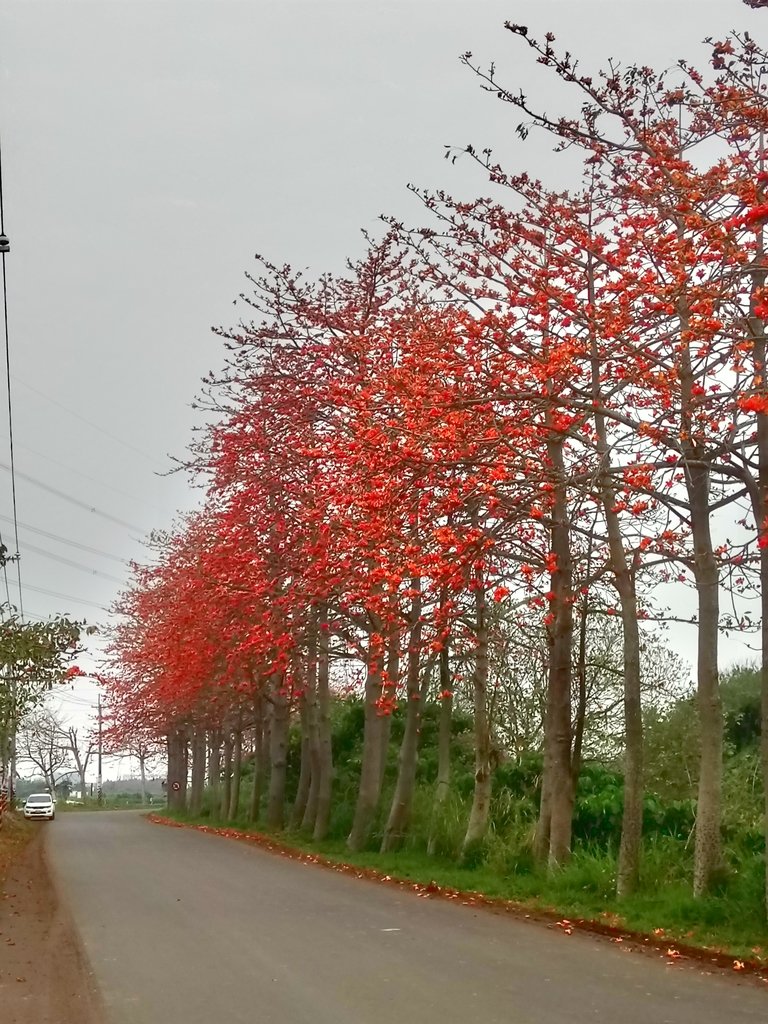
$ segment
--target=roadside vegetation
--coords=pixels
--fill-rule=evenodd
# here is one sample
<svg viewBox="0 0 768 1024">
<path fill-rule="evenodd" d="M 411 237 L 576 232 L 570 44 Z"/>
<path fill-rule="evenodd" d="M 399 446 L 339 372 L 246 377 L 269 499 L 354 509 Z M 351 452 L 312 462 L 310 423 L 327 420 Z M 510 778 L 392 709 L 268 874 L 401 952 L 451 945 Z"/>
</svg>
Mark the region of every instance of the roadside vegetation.
<svg viewBox="0 0 768 1024">
<path fill-rule="evenodd" d="M 6 812 L 3 816 L 0 825 L 0 894 L 8 870 L 11 864 L 17 860 L 23 850 L 36 834 L 36 829 L 34 824 L 24 820 L 21 814 L 16 812 Z"/>
<path fill-rule="evenodd" d="M 81 636 L 94 631 L 83 622 L 72 620 L 65 616 L 53 616 L 45 621 L 26 621 L 17 608 L 8 602 L 0 602 L 0 827 L 6 809 L 14 807 L 18 758 L 29 754 L 34 763 L 39 751 L 44 751 L 45 765 L 41 765 L 41 772 L 51 793 L 55 790 L 55 772 L 58 767 L 57 754 L 48 751 L 50 735 L 37 726 L 46 716 L 41 710 L 49 690 L 81 673 L 72 661 L 81 650 Z M 19 556 L 9 556 L 7 548 L 0 542 L 0 571 L 7 573 L 8 565 Z"/>
</svg>

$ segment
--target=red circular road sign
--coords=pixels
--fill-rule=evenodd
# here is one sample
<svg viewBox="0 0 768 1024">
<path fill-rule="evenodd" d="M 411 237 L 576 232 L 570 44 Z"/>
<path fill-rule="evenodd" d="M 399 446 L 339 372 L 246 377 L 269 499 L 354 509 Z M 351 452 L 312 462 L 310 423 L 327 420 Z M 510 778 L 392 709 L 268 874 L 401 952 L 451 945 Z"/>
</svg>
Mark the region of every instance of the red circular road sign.
<svg viewBox="0 0 768 1024">
<path fill-rule="evenodd" d="M 172 783 L 172 788 L 175 792 L 176 791 L 180 790 L 180 784 L 177 780 Z"/>
</svg>

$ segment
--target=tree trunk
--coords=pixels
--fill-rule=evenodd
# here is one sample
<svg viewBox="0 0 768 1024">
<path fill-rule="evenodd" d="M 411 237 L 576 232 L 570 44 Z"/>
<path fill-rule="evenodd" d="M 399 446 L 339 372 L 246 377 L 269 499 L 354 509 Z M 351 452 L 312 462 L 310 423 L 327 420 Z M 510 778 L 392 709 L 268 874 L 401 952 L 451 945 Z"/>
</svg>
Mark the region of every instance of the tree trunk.
<svg viewBox="0 0 768 1024">
<path fill-rule="evenodd" d="M 533 842 L 533 851 L 535 860 L 541 864 L 545 864 L 548 858 L 550 839 L 551 813 L 551 770 L 548 763 L 549 755 L 545 738 L 541 784 L 540 809 Z"/>
<path fill-rule="evenodd" d="M 198 816 L 202 808 L 202 803 L 205 779 L 206 761 L 206 734 L 204 729 L 199 728 L 194 731 L 192 745 L 192 761 L 190 803 L 190 811 L 193 816 Z"/>
<path fill-rule="evenodd" d="M 314 841 L 321 841 L 326 838 L 330 820 L 334 768 L 333 761 L 330 707 L 331 702 L 329 680 L 330 671 L 329 654 L 329 627 L 327 619 L 327 607 L 324 602 L 318 609 L 318 650 L 317 695 L 319 778 L 316 815 L 313 835 Z"/>
<path fill-rule="evenodd" d="M 605 415 L 601 412 L 595 412 L 595 425 L 600 466 L 599 486 L 608 537 L 611 566 L 621 611 L 623 647 L 623 683 L 625 740 L 624 763 L 624 802 L 617 876 L 617 895 L 621 898 L 634 892 L 639 882 L 643 816 L 643 740 L 640 636 L 635 581 L 625 549 L 621 525 L 616 510 L 616 493 L 613 481 L 609 442 Z M 591 347 L 592 377 L 592 394 L 596 410 L 600 408 L 602 397 L 600 356 L 594 336 Z M 594 288 L 590 264 L 589 294 L 590 302 L 594 302 Z"/>
<path fill-rule="evenodd" d="M 642 681 L 640 666 L 640 631 L 637 614 L 637 597 L 633 575 L 628 567 L 620 524 L 616 515 L 610 511 L 614 504 L 614 496 L 611 491 L 604 506 L 613 571 L 614 583 L 622 611 L 622 630 L 624 661 L 624 718 L 625 740 L 624 763 L 624 811 L 622 817 L 622 839 L 618 854 L 618 865 L 616 873 L 616 894 L 621 897 L 629 896 L 636 890 L 640 880 L 640 858 L 643 829 L 643 742 Z"/>
<path fill-rule="evenodd" d="M 272 706 L 270 744 L 270 776 L 266 819 L 267 827 L 273 830 L 283 829 L 285 821 L 285 800 L 289 719 L 290 708 L 287 695 L 282 692 L 282 680 L 278 679 L 275 684 L 272 699 Z"/>
<path fill-rule="evenodd" d="M 387 650 L 386 671 L 386 682 L 382 681 L 382 698 L 385 704 L 384 712 L 381 717 L 380 762 L 378 781 L 377 806 L 380 800 L 386 776 L 389 753 L 393 714 L 396 706 L 400 669 L 400 638 L 399 627 L 395 627 L 390 633 Z M 392 614 L 397 614 L 395 609 Z"/>
<path fill-rule="evenodd" d="M 757 480 L 748 479 L 753 514 L 758 533 L 758 547 L 760 559 L 761 621 L 761 762 L 764 798 L 764 832 L 765 848 L 768 852 L 768 415 L 758 411 L 756 417 L 757 461 Z M 749 335 L 752 341 L 752 354 L 755 382 L 760 381 L 762 394 L 766 394 L 768 385 L 767 346 L 765 322 L 756 312 L 768 275 L 765 256 L 765 232 L 762 228 L 757 232 L 755 257 L 752 266 L 752 282 L 750 300 Z M 768 917 L 768 856 L 765 857 L 764 912 Z M 765 187 L 761 186 L 760 202 L 765 202 Z M 761 131 L 759 148 L 764 151 L 764 137 Z M 759 170 L 764 171 L 763 159 Z"/>
<path fill-rule="evenodd" d="M 239 720 L 234 737 L 232 760 L 232 778 L 228 811 L 228 820 L 231 821 L 237 820 L 239 813 L 239 809 L 242 769 L 242 744 L 243 736 Z"/>
<path fill-rule="evenodd" d="M 616 589 L 619 597 L 622 623 L 623 653 L 623 690 L 625 739 L 624 762 L 624 802 L 617 874 L 617 896 L 621 898 L 631 895 L 639 885 L 643 818 L 643 739 L 640 638 L 635 582 L 628 565 L 617 515 L 611 511 L 615 504 L 615 496 L 612 489 L 606 495 L 604 506 Z"/>
<path fill-rule="evenodd" d="M 226 729 L 224 733 L 223 754 L 223 764 L 220 807 L 219 808 L 219 818 L 223 821 L 228 820 L 231 797 L 232 769 L 233 747 L 233 737 L 230 730 Z"/>
<path fill-rule="evenodd" d="M 379 800 L 382 756 L 382 718 L 380 707 L 382 692 L 382 652 L 373 639 L 369 643 L 368 661 L 365 688 L 365 715 L 361 774 L 353 823 L 346 845 L 350 851 L 361 851 L 366 845 L 370 836 L 370 831 Z"/>
<path fill-rule="evenodd" d="M 142 806 L 147 806 L 148 800 L 147 787 L 146 770 L 147 754 L 143 752 L 139 752 L 137 756 L 139 767 L 140 776 L 141 798 Z M 85 798 L 85 784 L 83 779 L 83 789 L 82 794 L 84 800 Z"/>
<path fill-rule="evenodd" d="M 625 745 L 624 756 L 624 802 L 617 874 L 617 895 L 621 898 L 631 895 L 639 884 L 643 818 L 643 736 L 640 643 L 635 582 L 627 564 L 618 517 L 611 510 L 616 502 L 612 489 L 606 496 L 604 508 L 614 573 L 614 582 L 619 598 L 622 617 Z"/>
<path fill-rule="evenodd" d="M 252 823 L 257 822 L 259 817 L 265 772 L 264 757 L 264 698 L 260 693 L 256 698 L 254 707 L 255 715 L 255 722 L 253 732 L 253 782 L 249 800 L 248 815 L 248 821 Z"/>
<path fill-rule="evenodd" d="M 398 774 L 389 815 L 382 840 L 381 853 L 397 849 L 402 842 L 409 825 L 417 770 L 419 742 L 424 701 L 432 668 L 425 670 L 423 680 L 420 685 L 419 675 L 421 654 L 422 622 L 421 580 L 413 579 L 410 585 L 415 594 L 412 600 L 410 615 L 411 626 L 408 645 L 406 679 L 406 705 L 404 731 L 398 758 Z"/>
<path fill-rule="evenodd" d="M 292 810 L 290 828 L 295 829 L 300 828 L 308 805 L 312 774 L 311 763 L 312 754 L 308 703 L 306 693 L 299 698 L 300 710 L 301 747 L 300 752 L 300 772 L 296 795 Z"/>
<path fill-rule="evenodd" d="M 694 896 L 699 897 L 709 892 L 723 866 L 721 833 L 722 795 L 723 715 L 720 695 L 718 663 L 719 599 L 719 571 L 712 543 L 708 508 L 709 476 L 707 468 L 701 465 L 688 465 L 687 471 L 690 487 L 691 521 L 694 549 L 694 575 L 696 582 L 698 601 L 697 669 L 697 696 L 700 738 L 700 763 L 694 856 Z"/>
<path fill-rule="evenodd" d="M 272 726 L 272 707 L 265 695 L 263 708 L 262 727 L 261 764 L 261 769 L 260 773 L 263 787 L 268 795 L 269 779 L 271 771 L 271 748 Z"/>
<path fill-rule="evenodd" d="M 318 609 L 312 608 L 309 621 L 305 695 L 307 740 L 308 784 L 306 799 L 302 808 L 297 797 L 297 805 L 294 809 L 294 827 L 309 832 L 313 830 L 316 819 L 320 784 L 320 744 L 317 684 L 318 666 L 318 644 L 317 640 L 318 622 Z M 304 767 L 304 751 L 302 751 L 302 771 Z"/>
<path fill-rule="evenodd" d="M 435 821 L 450 792 L 451 770 L 451 737 L 453 698 L 451 683 L 448 639 L 446 639 L 439 655 L 440 712 L 438 730 L 438 764 L 435 794 L 431 815 L 430 832 L 427 849 L 428 855 L 434 856 L 436 852 L 436 842 Z"/>
<path fill-rule="evenodd" d="M 573 619 L 572 569 L 566 479 L 562 438 L 551 434 L 547 447 L 554 479 L 551 534 L 551 551 L 555 558 L 555 566 L 550 579 L 550 623 L 548 627 L 550 657 L 545 728 L 545 749 L 541 807 L 535 847 L 539 855 L 547 848 L 549 868 L 554 868 L 565 863 L 570 855 L 574 793 L 572 783 L 571 744 L 571 703 Z M 545 848 L 545 835 L 549 839 Z"/>
<path fill-rule="evenodd" d="M 490 723 L 488 709 L 488 688 L 489 666 L 486 594 L 481 570 L 477 570 L 475 584 L 476 641 L 473 682 L 474 735 L 475 743 L 475 777 L 473 797 L 467 828 L 462 846 L 462 859 L 467 858 L 485 837 L 489 818 L 492 780 Z"/>
<path fill-rule="evenodd" d="M 8 808 L 13 809 L 13 803 L 9 783 L 10 749 L 9 735 L 5 724 L 0 724 L 0 827 L 2 823 L 2 816 L 4 808 Z M 84 791 L 81 798 L 85 799 L 85 793 Z"/>
<path fill-rule="evenodd" d="M 208 734 L 208 753 L 207 776 L 211 814 L 215 816 L 220 803 L 221 769 L 221 730 L 211 730 Z"/>
<path fill-rule="evenodd" d="M 588 594 L 585 594 L 581 606 L 579 625 L 578 651 L 576 667 L 577 701 L 573 725 L 573 739 L 571 761 L 571 772 L 574 795 L 577 793 L 583 758 L 583 740 L 586 720 L 587 702 L 587 633 L 589 610 L 589 603 Z"/>
<path fill-rule="evenodd" d="M 9 771 L 10 759 L 10 736 L 5 724 L 0 721 L 0 779 L 2 779 L 4 787 L 4 793 L 8 793 L 7 779 Z"/>
<path fill-rule="evenodd" d="M 172 727 L 167 737 L 168 768 L 167 791 L 168 806 L 170 810 L 183 812 L 186 807 L 187 785 L 187 744 L 185 731 L 183 727 Z"/>
<path fill-rule="evenodd" d="M 693 570 L 698 602 L 697 665 L 697 698 L 700 739 L 699 779 L 696 818 L 693 891 L 696 897 L 707 894 L 723 864 L 721 832 L 722 800 L 723 718 L 720 696 L 718 664 L 719 618 L 719 570 L 712 543 L 710 498 L 711 468 L 709 454 L 694 442 L 695 433 L 692 360 L 688 343 L 681 341 L 678 371 L 680 383 L 680 426 L 693 546 Z M 678 301 L 680 338 L 685 338 L 691 326 L 687 295 L 683 294 Z M 681 237 L 683 228 L 679 226 L 678 233 Z"/>
<path fill-rule="evenodd" d="M 16 791 L 17 768 L 18 754 L 18 720 L 14 717 L 12 720 L 12 729 L 10 737 L 9 767 L 8 778 L 8 790 L 10 806 L 13 807 L 15 801 Z"/>
<path fill-rule="evenodd" d="M 380 728 L 380 762 L 378 774 L 378 788 L 376 796 L 376 803 L 378 807 L 380 801 L 386 776 L 386 772 L 389 754 L 393 715 L 393 711 L 381 715 Z"/>
</svg>

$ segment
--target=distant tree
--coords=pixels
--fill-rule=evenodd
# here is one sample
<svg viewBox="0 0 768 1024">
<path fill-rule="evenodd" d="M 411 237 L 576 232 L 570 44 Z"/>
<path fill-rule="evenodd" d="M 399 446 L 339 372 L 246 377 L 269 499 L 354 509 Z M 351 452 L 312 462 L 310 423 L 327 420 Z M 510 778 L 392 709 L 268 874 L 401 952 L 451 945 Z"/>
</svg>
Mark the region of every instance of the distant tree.
<svg viewBox="0 0 768 1024">
<path fill-rule="evenodd" d="M 38 769 L 51 793 L 55 792 L 60 774 L 71 766 L 71 751 L 68 744 L 62 738 L 64 731 L 61 724 L 51 710 L 43 708 L 34 710 L 25 718 L 18 736 L 18 751 L 20 758 L 30 762 Z"/>
<path fill-rule="evenodd" d="M 79 787 L 83 799 L 86 793 L 86 772 L 90 761 L 97 748 L 96 740 L 92 732 L 83 735 L 83 731 L 72 726 L 62 727 L 60 734 L 61 740 L 68 748 L 74 761 L 79 779 Z"/>
<path fill-rule="evenodd" d="M 158 740 L 138 735 L 126 743 L 125 751 L 138 762 L 141 788 L 141 801 L 143 806 L 148 803 L 147 780 L 147 772 L 152 766 L 157 764 L 163 753 L 163 746 Z"/>
<path fill-rule="evenodd" d="M 55 789 L 56 794 L 60 799 L 67 800 L 70 798 L 72 790 L 72 779 L 71 775 L 67 775 L 59 780 Z"/>
</svg>

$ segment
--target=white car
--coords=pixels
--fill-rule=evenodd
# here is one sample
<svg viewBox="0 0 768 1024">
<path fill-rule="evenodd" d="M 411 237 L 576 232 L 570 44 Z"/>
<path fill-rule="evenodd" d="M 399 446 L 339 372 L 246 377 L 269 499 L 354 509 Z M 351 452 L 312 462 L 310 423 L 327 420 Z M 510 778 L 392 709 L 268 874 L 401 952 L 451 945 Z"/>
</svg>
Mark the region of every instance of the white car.
<svg viewBox="0 0 768 1024">
<path fill-rule="evenodd" d="M 33 819 L 54 820 L 55 816 L 55 804 L 50 794 L 33 794 L 29 796 L 25 802 L 23 812 L 25 819 Z"/>
</svg>

